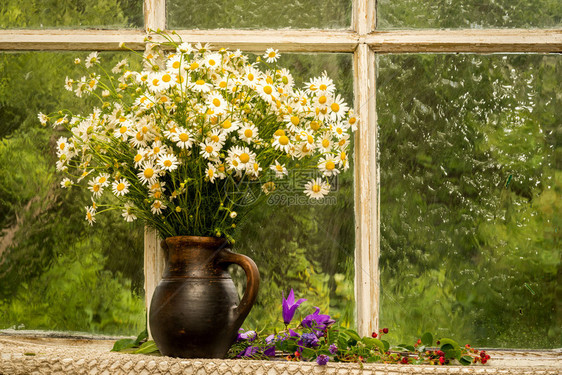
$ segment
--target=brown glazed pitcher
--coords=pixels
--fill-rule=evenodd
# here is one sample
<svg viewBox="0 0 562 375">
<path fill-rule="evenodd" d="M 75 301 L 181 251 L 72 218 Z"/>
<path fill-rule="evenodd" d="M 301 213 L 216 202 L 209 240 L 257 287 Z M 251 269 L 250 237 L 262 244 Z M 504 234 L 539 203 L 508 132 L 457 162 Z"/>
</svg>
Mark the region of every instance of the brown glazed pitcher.
<svg viewBox="0 0 562 375">
<path fill-rule="evenodd" d="M 179 236 L 167 238 L 162 244 L 167 254 L 166 266 L 163 277 L 155 290 L 150 307 L 149 320 L 152 336 L 161 354 L 174 357 L 191 358 L 224 358 L 229 348 L 236 338 L 238 331 L 256 299 L 259 286 L 259 272 L 254 262 L 246 256 L 231 252 L 226 239 L 210 237 Z M 231 264 L 239 264 L 246 273 L 247 282 L 245 294 L 240 302 L 234 283 L 226 269 Z"/>
</svg>

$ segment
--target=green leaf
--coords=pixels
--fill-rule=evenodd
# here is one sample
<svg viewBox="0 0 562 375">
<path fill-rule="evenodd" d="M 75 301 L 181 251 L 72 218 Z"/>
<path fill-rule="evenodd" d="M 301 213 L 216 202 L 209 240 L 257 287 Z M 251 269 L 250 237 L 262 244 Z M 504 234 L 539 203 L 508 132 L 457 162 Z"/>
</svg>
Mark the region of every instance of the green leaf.
<svg viewBox="0 0 562 375">
<path fill-rule="evenodd" d="M 368 348 L 372 349 L 376 348 L 377 349 L 382 353 L 383 353 L 387 350 L 385 350 L 385 346 L 381 340 L 374 338 L 367 337 L 363 337 L 363 339 L 361 339 L 361 342 L 365 343 Z"/>
<path fill-rule="evenodd" d="M 405 344 L 400 344 L 399 343 L 398 348 L 407 350 L 408 351 L 414 352 L 415 350 L 415 348 L 413 346 Z"/>
<path fill-rule="evenodd" d="M 445 350 L 443 348 L 443 346 L 448 344 L 452 346 L 455 350 L 460 350 L 460 348 L 459 344 L 455 341 L 451 339 L 445 338 L 444 338 L 440 340 L 441 350 Z"/>
<path fill-rule="evenodd" d="M 158 352 L 158 349 L 154 341 L 147 341 L 141 345 L 139 349 L 134 352 L 136 354 L 147 354 L 151 353 Z"/>
<path fill-rule="evenodd" d="M 459 361 L 461 364 L 466 366 L 471 364 L 473 360 L 471 356 L 462 356 Z"/>
<path fill-rule="evenodd" d="M 430 346 L 433 345 L 433 337 L 431 333 L 427 332 L 423 334 L 421 338 L 422 343 L 426 346 Z"/>
<path fill-rule="evenodd" d="M 148 333 L 146 329 L 145 329 L 138 335 L 135 341 L 135 346 L 139 346 L 141 342 L 147 339 L 148 337 Z"/>
<path fill-rule="evenodd" d="M 384 351 L 386 352 L 390 349 L 390 345 L 388 341 L 384 340 L 381 340 L 382 344 L 383 342 L 384 347 Z"/>
<path fill-rule="evenodd" d="M 381 357 L 379 356 L 372 356 L 368 358 L 367 358 L 366 362 L 369 363 L 379 362 L 381 359 Z"/>
<path fill-rule="evenodd" d="M 136 344 L 135 340 L 131 339 L 122 339 L 117 341 L 116 341 L 112 349 L 110 350 L 113 351 L 118 352 L 123 350 L 126 349 L 132 348 L 136 346 Z"/>
<path fill-rule="evenodd" d="M 361 339 L 359 335 L 354 331 L 349 329 L 345 329 L 344 331 L 349 337 L 357 342 L 361 341 Z"/>
</svg>

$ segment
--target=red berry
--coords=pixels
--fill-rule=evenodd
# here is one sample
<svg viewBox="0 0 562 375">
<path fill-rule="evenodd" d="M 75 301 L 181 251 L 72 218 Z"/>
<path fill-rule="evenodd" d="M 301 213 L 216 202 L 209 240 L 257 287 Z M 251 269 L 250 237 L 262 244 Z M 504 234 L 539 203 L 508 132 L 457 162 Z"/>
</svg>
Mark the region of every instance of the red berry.
<svg viewBox="0 0 562 375">
<path fill-rule="evenodd" d="M 436 354 L 439 356 L 443 357 L 445 354 L 443 351 L 439 350 Z"/>
<path fill-rule="evenodd" d="M 383 330 L 382 330 L 384 334 L 386 334 L 390 331 L 389 330 L 388 328 L 383 328 Z"/>
<path fill-rule="evenodd" d="M 486 358 L 482 358 L 481 361 L 482 364 L 484 364 L 488 361 L 487 360 Z"/>
<path fill-rule="evenodd" d="M 485 358 L 486 356 L 485 350 L 484 352 L 483 350 L 480 354 L 480 357 Z"/>
<path fill-rule="evenodd" d="M 295 351 L 294 354 L 295 357 L 298 357 L 302 355 L 297 351 Z"/>
<path fill-rule="evenodd" d="M 377 338 L 378 334 L 376 332 L 372 332 L 372 336 L 373 338 Z"/>
<path fill-rule="evenodd" d="M 485 359 L 488 360 L 491 358 L 490 355 L 486 355 Z"/>
<path fill-rule="evenodd" d="M 439 359 L 440 364 L 443 365 L 445 363 L 445 359 L 442 355 Z"/>
<path fill-rule="evenodd" d="M 401 360 L 401 363 L 404 364 L 408 364 L 408 359 L 407 357 L 403 357 Z"/>
<path fill-rule="evenodd" d="M 440 341 L 439 340 L 435 343 L 438 345 L 440 345 Z"/>
<path fill-rule="evenodd" d="M 418 339 L 417 342 L 418 345 L 422 344 L 421 343 L 421 339 Z"/>
</svg>

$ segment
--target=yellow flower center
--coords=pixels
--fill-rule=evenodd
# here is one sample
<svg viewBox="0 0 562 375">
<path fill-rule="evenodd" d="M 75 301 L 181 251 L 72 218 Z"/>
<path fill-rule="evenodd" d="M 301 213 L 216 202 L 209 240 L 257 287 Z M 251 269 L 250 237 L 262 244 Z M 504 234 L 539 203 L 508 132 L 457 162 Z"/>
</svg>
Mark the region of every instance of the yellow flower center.
<svg viewBox="0 0 562 375">
<path fill-rule="evenodd" d="M 277 54 L 273 51 L 271 51 L 270 53 L 269 51 L 268 57 L 270 58 L 274 58 L 276 55 Z"/>
<path fill-rule="evenodd" d="M 172 78 L 169 74 L 164 74 L 162 78 L 163 81 L 166 82 L 170 82 Z"/>
<path fill-rule="evenodd" d="M 321 104 L 325 104 L 327 100 L 326 96 L 322 95 L 323 96 L 319 97 L 318 102 Z"/>
<path fill-rule="evenodd" d="M 214 106 L 219 107 L 221 105 L 221 101 L 217 98 L 214 98 L 212 102 Z"/>
<path fill-rule="evenodd" d="M 189 138 L 188 134 L 184 133 L 181 133 L 179 136 L 180 141 L 182 142 L 186 142 L 190 139 Z"/>
<path fill-rule="evenodd" d="M 144 170 L 144 174 L 145 178 L 149 179 L 153 177 L 154 173 L 153 169 L 152 168 L 148 168 Z"/>
<path fill-rule="evenodd" d="M 159 84 L 159 79 L 155 78 L 156 79 L 153 79 L 152 83 L 154 86 L 158 86 Z"/>
<path fill-rule="evenodd" d="M 173 68 L 175 69 L 179 69 L 180 65 L 180 62 L 179 61 L 175 61 L 172 65 Z"/>
<path fill-rule="evenodd" d="M 289 142 L 289 138 L 286 136 L 284 135 L 279 138 L 279 144 L 283 145 L 283 146 L 288 144 Z"/>
<path fill-rule="evenodd" d="M 325 169 L 328 170 L 333 170 L 335 167 L 335 163 L 332 161 L 327 161 L 325 165 Z"/>
<path fill-rule="evenodd" d="M 276 167 L 277 171 L 282 172 L 283 172 L 283 166 L 281 165 L 276 165 Z"/>
<path fill-rule="evenodd" d="M 259 164 L 255 163 L 254 163 L 253 168 L 255 172 L 256 170 L 256 173 L 259 169 Z"/>
<path fill-rule="evenodd" d="M 222 124 L 222 128 L 227 129 L 229 129 L 230 128 L 232 124 L 231 125 L 231 121 L 230 119 L 226 119 Z"/>
<path fill-rule="evenodd" d="M 219 83 L 219 87 L 224 89 L 225 88 L 227 87 L 227 83 L 226 81 L 222 81 Z"/>
<path fill-rule="evenodd" d="M 212 151 L 214 150 L 212 146 L 209 145 L 205 147 L 205 151 L 208 153 L 214 152 Z"/>
<path fill-rule="evenodd" d="M 153 152 L 154 154 L 158 154 L 160 151 L 160 147 L 156 146 L 155 148 L 154 146 Z"/>
<path fill-rule="evenodd" d="M 120 191 L 124 190 L 125 186 L 125 184 L 124 183 L 120 183 L 116 186 L 116 190 L 119 191 Z"/>
<path fill-rule="evenodd" d="M 313 144 L 314 143 L 314 139 L 313 137 L 309 135 L 308 138 L 308 142 L 309 144 Z"/>
<path fill-rule="evenodd" d="M 320 127 L 320 125 L 318 121 L 312 121 L 310 124 L 311 129 L 315 131 L 317 131 Z"/>
<path fill-rule="evenodd" d="M 105 183 L 106 179 L 107 181 L 106 177 L 103 176 L 99 178 L 98 182 L 101 184 Z"/>
<path fill-rule="evenodd" d="M 153 207 L 157 209 L 161 207 L 161 202 L 159 201 L 155 201 L 153 205 Z"/>
<path fill-rule="evenodd" d="M 122 126 L 119 131 L 120 131 L 121 134 L 123 134 L 127 132 L 128 130 L 129 129 L 125 126 Z"/>
<path fill-rule="evenodd" d="M 352 125 L 356 123 L 356 119 L 355 117 L 351 117 L 349 120 L 349 123 Z"/>
<path fill-rule="evenodd" d="M 291 116 L 291 120 L 290 118 L 292 124 L 297 125 L 299 124 L 299 117 L 297 116 Z"/>
<path fill-rule="evenodd" d="M 344 146 L 346 142 L 346 141 L 345 139 L 341 139 L 339 142 L 340 147 L 341 146 Z"/>
<path fill-rule="evenodd" d="M 280 129 L 279 129 L 275 131 L 274 135 L 277 136 L 284 136 L 285 134 L 284 130 Z"/>
<path fill-rule="evenodd" d="M 216 65 L 216 61 L 214 59 L 210 59 L 208 63 L 210 63 L 208 64 L 212 66 Z"/>
<path fill-rule="evenodd" d="M 61 143 L 59 147 L 62 151 L 63 150 L 65 149 L 65 144 L 63 143 Z"/>
<path fill-rule="evenodd" d="M 242 163 L 246 163 L 249 162 L 250 158 L 249 154 L 245 153 L 242 153 L 240 156 L 240 160 Z"/>
<path fill-rule="evenodd" d="M 272 88 L 269 86 L 265 86 L 264 89 L 263 89 L 266 94 L 270 95 L 272 92 Z"/>
<path fill-rule="evenodd" d="M 163 166 L 170 167 L 172 166 L 172 161 L 168 160 L 165 160 L 163 164 L 165 165 Z"/>
<path fill-rule="evenodd" d="M 319 87 L 320 90 L 325 91 L 327 88 L 328 87 L 324 84 L 321 84 Z"/>
<path fill-rule="evenodd" d="M 142 160 L 142 156 L 141 154 L 137 154 L 134 159 L 135 162 L 140 162 L 138 161 Z"/>
<path fill-rule="evenodd" d="M 218 170 L 221 172 L 224 172 L 225 170 L 225 166 L 222 164 L 218 166 Z"/>
<path fill-rule="evenodd" d="M 327 139 L 323 139 L 322 144 L 323 147 L 325 148 L 329 147 L 330 143 L 331 142 Z"/>
<path fill-rule="evenodd" d="M 96 184 L 94 185 L 93 186 L 93 190 L 94 192 L 98 192 L 100 189 L 100 185 Z"/>
<path fill-rule="evenodd" d="M 216 143 L 219 142 L 220 139 L 219 136 L 216 135 L 212 135 L 211 138 L 212 141 Z"/>
<path fill-rule="evenodd" d="M 317 184 L 314 184 L 312 188 L 312 191 L 316 193 L 320 192 L 321 190 L 321 186 Z"/>
<path fill-rule="evenodd" d="M 253 81 L 254 79 L 254 75 L 251 73 L 248 74 L 248 79 L 249 81 Z"/>
<path fill-rule="evenodd" d="M 142 133 L 140 132 L 139 131 L 136 135 L 136 139 L 139 141 L 142 141 L 144 137 Z"/>
<path fill-rule="evenodd" d="M 154 197 L 158 199 L 161 198 L 162 193 L 160 191 L 156 191 L 153 195 L 154 195 Z"/>
<path fill-rule="evenodd" d="M 341 135 L 343 133 L 343 129 L 339 127 L 336 129 L 336 132 Z"/>
<path fill-rule="evenodd" d="M 92 216 L 90 212 L 87 212 L 88 221 L 89 219 L 91 221 L 92 220 Z"/>
<path fill-rule="evenodd" d="M 193 70 L 197 69 L 199 66 L 200 65 L 196 62 L 192 62 L 190 65 L 190 69 Z"/>
<path fill-rule="evenodd" d="M 204 85 L 205 81 L 204 83 L 204 80 L 198 80 L 197 79 L 196 84 L 200 86 L 203 85 Z"/>
<path fill-rule="evenodd" d="M 331 108 L 333 112 L 337 112 L 341 109 L 340 108 L 339 104 L 334 102 L 334 103 L 331 104 Z"/>
<path fill-rule="evenodd" d="M 340 155 L 340 159 L 343 161 L 347 160 L 346 159 L 346 154 L 343 150 Z"/>
<path fill-rule="evenodd" d="M 145 135 L 148 131 L 149 129 L 147 126 L 143 126 L 141 130 Z"/>
<path fill-rule="evenodd" d="M 253 131 L 250 129 L 246 129 L 244 132 L 244 136 L 248 138 L 251 138 L 253 135 Z"/>
<path fill-rule="evenodd" d="M 213 169 L 209 169 L 208 171 L 208 175 L 211 179 L 214 175 Z"/>
</svg>

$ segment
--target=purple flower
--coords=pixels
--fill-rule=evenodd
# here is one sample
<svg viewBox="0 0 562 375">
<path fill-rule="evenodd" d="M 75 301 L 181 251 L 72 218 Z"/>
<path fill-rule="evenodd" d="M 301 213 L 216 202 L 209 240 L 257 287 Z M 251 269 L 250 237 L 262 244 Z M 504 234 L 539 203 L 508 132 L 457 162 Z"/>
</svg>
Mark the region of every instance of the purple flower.
<svg viewBox="0 0 562 375">
<path fill-rule="evenodd" d="M 317 364 L 323 366 L 327 364 L 329 362 L 330 358 L 329 356 L 322 354 L 320 354 L 317 358 L 316 360 Z"/>
<path fill-rule="evenodd" d="M 292 288 L 286 300 L 284 297 L 284 293 L 283 292 L 282 308 L 282 312 L 284 324 L 287 325 L 290 323 L 293 318 L 297 308 L 299 307 L 302 302 L 306 301 L 306 299 L 299 299 L 295 304 L 294 297 L 294 292 Z"/>
<path fill-rule="evenodd" d="M 328 315 L 319 314 L 320 310 L 317 306 L 316 311 L 312 314 L 305 317 L 301 323 L 303 327 L 314 329 L 319 336 L 323 333 L 319 331 L 324 331 L 327 327 L 336 322 Z"/>
<path fill-rule="evenodd" d="M 241 357 L 251 357 L 258 353 L 260 351 L 260 347 L 250 346 L 243 351 L 238 355 Z"/>
<path fill-rule="evenodd" d="M 299 349 L 302 349 L 302 347 L 310 348 L 319 346 L 319 341 L 316 335 L 311 333 L 303 333 L 298 343 L 298 344 L 301 348 Z"/>
<path fill-rule="evenodd" d="M 257 333 L 254 331 L 248 331 L 244 332 L 244 329 L 240 328 L 238 332 L 237 341 L 242 341 L 246 340 L 250 342 L 254 341 L 257 337 Z"/>
<path fill-rule="evenodd" d="M 335 344 L 331 344 L 329 347 L 329 352 L 333 355 L 335 355 L 338 351 L 338 349 L 336 345 Z"/>
</svg>

